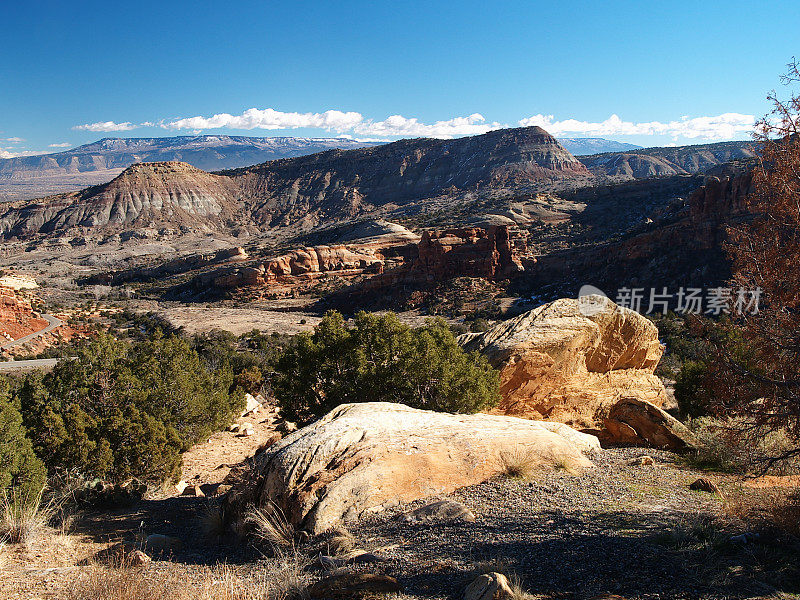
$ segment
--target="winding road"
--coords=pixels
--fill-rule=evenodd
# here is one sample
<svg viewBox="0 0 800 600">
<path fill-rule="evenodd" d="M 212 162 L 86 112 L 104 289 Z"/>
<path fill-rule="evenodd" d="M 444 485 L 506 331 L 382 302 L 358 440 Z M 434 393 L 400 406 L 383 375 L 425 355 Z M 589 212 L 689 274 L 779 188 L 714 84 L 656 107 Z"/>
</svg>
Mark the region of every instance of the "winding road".
<svg viewBox="0 0 800 600">
<path fill-rule="evenodd" d="M 6 342 L 0 345 L 0 350 L 2 350 L 18 345 L 24 344 L 45 334 L 62 325 L 64 323 L 52 315 L 42 314 L 41 317 L 47 321 L 48 325 L 44 328 L 38 331 L 22 337 L 16 340 Z"/>
</svg>

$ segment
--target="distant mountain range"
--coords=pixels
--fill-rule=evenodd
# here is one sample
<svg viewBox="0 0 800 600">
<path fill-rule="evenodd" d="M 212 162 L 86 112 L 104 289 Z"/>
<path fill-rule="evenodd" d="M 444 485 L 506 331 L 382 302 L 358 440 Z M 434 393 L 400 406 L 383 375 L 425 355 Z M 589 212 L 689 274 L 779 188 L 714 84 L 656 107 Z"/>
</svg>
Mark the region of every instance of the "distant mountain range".
<svg viewBox="0 0 800 600">
<path fill-rule="evenodd" d="M 7 159 L 0 159 L 0 201 L 23 200 L 80 189 L 84 187 L 108 182 L 132 164 L 143 162 L 181 161 L 206 171 L 213 171 L 248 166 L 272 160 L 306 155 L 333 149 L 350 149 L 378 145 L 374 143 L 338 138 L 253 137 L 215 135 L 202 135 L 153 138 L 105 138 L 96 142 L 58 153 Z"/>
<path fill-rule="evenodd" d="M 418 212 L 428 212 L 440 197 L 481 190 L 517 189 L 533 184 L 592 179 L 588 169 L 540 127 L 496 130 L 482 135 L 448 140 L 420 138 L 384 144 L 375 147 L 321 152 L 307 156 L 274 160 L 246 168 L 208 173 L 184 162 L 165 161 L 131 165 L 109 183 L 34 201 L 18 201 L 6 205 L 0 217 L 0 236 L 24 238 L 40 234 L 61 234 L 71 232 L 117 233 L 131 229 L 159 227 L 184 230 L 223 231 L 284 228 L 305 230 L 416 203 Z"/>
<path fill-rule="evenodd" d="M 572 154 L 577 156 L 590 155 L 611 152 L 622 152 L 640 149 L 643 147 L 637 145 L 599 138 L 557 138 L 560 144 Z"/>
<path fill-rule="evenodd" d="M 279 159 L 303 156 L 334 149 L 345 150 L 382 145 L 376 142 L 364 142 L 342 138 L 255 137 L 216 135 L 200 135 L 153 138 L 107 138 L 69 150 L 57 153 L 0 160 L 0 202 L 33 199 L 55 194 L 79 190 L 85 187 L 108 182 L 134 163 L 180 161 L 209 172 L 245 167 Z M 752 156 L 751 142 L 732 142 L 672 148 L 648 148 L 601 138 L 558 138 L 561 147 L 571 155 L 578 156 L 594 175 L 620 180 L 700 172 L 719 163 Z"/>
<path fill-rule="evenodd" d="M 617 181 L 702 173 L 718 165 L 732 161 L 752 159 L 755 155 L 755 147 L 753 141 L 733 141 L 709 144 L 671 147 L 660 147 L 598 154 L 580 157 L 581 162 L 596 176 Z"/>
</svg>

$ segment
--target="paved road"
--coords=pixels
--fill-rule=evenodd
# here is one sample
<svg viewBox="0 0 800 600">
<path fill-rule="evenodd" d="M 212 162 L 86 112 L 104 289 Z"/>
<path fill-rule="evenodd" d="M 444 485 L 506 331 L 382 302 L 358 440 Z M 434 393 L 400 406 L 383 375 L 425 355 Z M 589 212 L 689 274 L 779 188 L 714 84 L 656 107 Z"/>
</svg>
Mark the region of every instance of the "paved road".
<svg viewBox="0 0 800 600">
<path fill-rule="evenodd" d="M 0 373 L 4 373 L 18 371 L 23 371 L 37 369 L 48 369 L 53 367 L 61 359 L 55 358 L 49 359 L 38 359 L 14 361 L 0 362 Z"/>
<path fill-rule="evenodd" d="M 16 340 L 10 341 L 0 345 L 0 350 L 2 350 L 18 345 L 24 344 L 45 334 L 62 325 L 62 321 L 52 316 L 53 315 L 41 314 L 42 318 L 48 322 L 47 326 L 41 330 L 25 336 Z"/>
</svg>

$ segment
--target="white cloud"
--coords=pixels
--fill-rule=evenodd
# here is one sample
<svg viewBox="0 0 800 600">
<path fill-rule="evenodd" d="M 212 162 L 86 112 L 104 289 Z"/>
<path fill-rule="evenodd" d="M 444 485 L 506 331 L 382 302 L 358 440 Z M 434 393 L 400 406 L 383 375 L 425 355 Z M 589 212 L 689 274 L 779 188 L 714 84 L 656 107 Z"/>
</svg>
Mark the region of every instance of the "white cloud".
<svg viewBox="0 0 800 600">
<path fill-rule="evenodd" d="M 739 134 L 752 132 L 755 122 L 755 116 L 736 113 L 725 113 L 717 116 L 698 117 L 692 118 L 685 116 L 678 120 L 665 123 L 657 121 L 636 123 L 622 120 L 615 113 L 603 122 L 590 122 L 571 119 L 555 121 L 553 115 L 538 114 L 518 121 L 520 126 L 540 126 L 553 135 L 558 136 L 570 133 L 599 136 L 620 135 L 667 135 L 677 138 L 730 139 Z"/>
<path fill-rule="evenodd" d="M 25 141 L 23 138 L 17 137 L 8 137 L 10 138 L 6 138 L 3 140 L 9 142 L 13 143 L 17 143 Z"/>
<path fill-rule="evenodd" d="M 181 129 L 200 130 L 220 128 L 243 129 L 264 129 L 271 130 L 280 129 L 317 128 L 342 132 L 349 130 L 362 121 L 363 117 L 360 113 L 331 110 L 320 113 L 281 112 L 270 108 L 264 109 L 251 108 L 238 115 L 223 113 L 216 114 L 211 117 L 198 116 L 179 119 L 163 124 L 162 127 L 169 129 Z"/>
<path fill-rule="evenodd" d="M 104 122 L 98 122 L 87 124 L 85 124 L 73 127 L 74 130 L 81 130 L 95 132 L 129 131 L 135 129 L 140 126 L 127 122 L 117 123 L 113 121 L 108 121 Z"/>
<path fill-rule="evenodd" d="M 49 146 L 47 147 L 54 148 L 67 148 L 72 146 L 73 145 L 67 142 L 63 142 L 65 143 L 57 143 L 49 144 Z"/>
<path fill-rule="evenodd" d="M 400 115 L 393 115 L 382 121 L 366 121 L 355 126 L 353 130 L 356 134 L 383 137 L 403 137 L 407 136 L 422 137 L 449 138 L 460 135 L 475 135 L 485 133 L 505 126 L 497 122 L 487 123 L 485 118 L 479 113 L 475 113 L 466 117 L 457 117 L 447 120 L 438 121 L 432 124 L 421 123 L 417 118 L 407 118 Z"/>
<path fill-rule="evenodd" d="M 0 159 L 6 159 L 22 157 L 42 155 L 48 153 L 45 151 L 14 151 L 10 152 L 4 149 L 0 149 Z"/>
<path fill-rule="evenodd" d="M 237 115 L 227 113 L 139 123 L 106 121 L 79 125 L 72 129 L 97 132 L 127 131 L 142 127 L 159 127 L 169 130 L 185 130 L 198 134 L 206 130 L 223 128 L 246 130 L 258 129 L 275 130 L 304 128 L 325 130 L 364 141 L 387 141 L 401 137 L 422 137 L 449 138 L 466 135 L 475 135 L 509 126 L 498 122 L 489 122 L 479 113 L 428 123 L 421 122 L 418 118 L 396 114 L 379 121 L 367 119 L 359 112 L 334 110 L 313 113 L 283 112 L 269 108 L 263 109 L 251 108 Z M 667 122 L 654 121 L 642 122 L 623 121 L 616 113 L 600 123 L 575 119 L 555 120 L 553 115 L 538 114 L 518 121 L 519 126 L 539 126 L 556 136 L 582 135 L 589 136 L 669 136 L 673 138 L 718 140 L 735 138 L 753 130 L 755 118 L 751 115 L 730 112 L 715 116 L 685 117 Z"/>
</svg>

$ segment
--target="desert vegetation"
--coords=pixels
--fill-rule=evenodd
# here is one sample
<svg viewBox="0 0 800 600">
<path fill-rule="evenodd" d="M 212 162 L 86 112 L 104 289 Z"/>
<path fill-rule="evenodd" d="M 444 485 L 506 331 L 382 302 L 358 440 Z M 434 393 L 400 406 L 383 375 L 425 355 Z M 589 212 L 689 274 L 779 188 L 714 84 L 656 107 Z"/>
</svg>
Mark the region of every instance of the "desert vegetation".
<svg viewBox="0 0 800 600">
<path fill-rule="evenodd" d="M 443 321 L 434 321 L 423 327 L 413 329 L 403 324 L 391 313 L 380 315 L 361 312 L 355 316 L 352 326 L 348 326 L 339 312 L 329 312 L 311 335 L 300 335 L 296 344 L 285 352 L 277 362 L 273 389 L 283 414 L 289 419 L 305 424 L 315 420 L 341 404 L 368 401 L 396 402 L 419 408 L 449 412 L 473 412 L 495 405 L 498 399 L 498 374 L 482 357 L 462 351 L 450 329 Z"/>
</svg>

